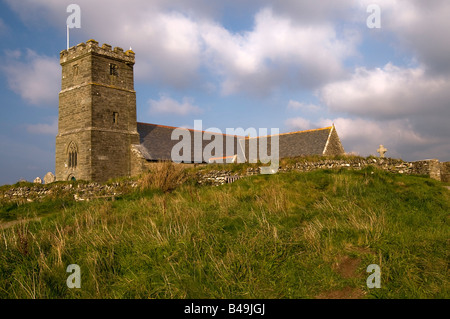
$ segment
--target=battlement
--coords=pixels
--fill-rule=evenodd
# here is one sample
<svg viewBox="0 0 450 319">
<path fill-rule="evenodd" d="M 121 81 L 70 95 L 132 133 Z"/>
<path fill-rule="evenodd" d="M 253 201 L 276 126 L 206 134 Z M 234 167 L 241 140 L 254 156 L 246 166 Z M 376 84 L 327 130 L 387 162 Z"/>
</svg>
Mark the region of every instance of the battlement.
<svg viewBox="0 0 450 319">
<path fill-rule="evenodd" d="M 82 56 L 86 54 L 93 53 L 99 55 L 103 55 L 113 59 L 124 61 L 128 63 L 135 64 L 135 53 L 131 50 L 124 51 L 122 48 L 118 47 L 112 48 L 112 46 L 108 44 L 104 44 L 100 47 L 98 42 L 92 39 L 85 43 L 81 43 L 66 50 L 60 51 L 60 63 L 63 64 L 74 59 Z"/>
</svg>

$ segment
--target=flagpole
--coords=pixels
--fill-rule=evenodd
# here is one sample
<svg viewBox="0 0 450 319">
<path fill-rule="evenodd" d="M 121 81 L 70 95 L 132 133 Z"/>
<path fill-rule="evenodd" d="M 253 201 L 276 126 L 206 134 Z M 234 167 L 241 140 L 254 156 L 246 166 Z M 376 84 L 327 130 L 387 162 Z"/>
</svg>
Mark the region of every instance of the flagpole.
<svg viewBox="0 0 450 319">
<path fill-rule="evenodd" d="M 67 29 L 67 51 L 69 48 L 69 25 L 66 25 Z"/>
</svg>

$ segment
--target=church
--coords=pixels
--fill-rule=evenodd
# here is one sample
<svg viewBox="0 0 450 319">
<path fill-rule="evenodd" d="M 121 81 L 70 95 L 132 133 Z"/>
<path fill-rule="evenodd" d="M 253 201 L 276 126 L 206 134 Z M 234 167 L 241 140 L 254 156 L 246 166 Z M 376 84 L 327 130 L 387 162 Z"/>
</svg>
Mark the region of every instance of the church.
<svg viewBox="0 0 450 319">
<path fill-rule="evenodd" d="M 101 46 L 94 39 L 67 49 L 60 52 L 60 63 L 62 67 L 62 80 L 59 103 L 58 133 L 56 137 L 55 171 L 57 180 L 82 180 L 102 182 L 115 177 L 134 176 L 146 170 L 153 162 L 173 160 L 174 150 L 181 141 L 172 137 L 181 131 L 189 135 L 200 137 L 200 143 L 195 143 L 195 138 L 191 140 L 188 148 L 182 150 L 182 160 L 177 162 L 190 163 L 235 162 L 236 160 L 252 162 L 260 160 L 249 152 L 253 141 L 259 146 L 263 139 L 270 150 L 272 137 L 277 137 L 279 158 L 313 155 L 340 155 L 345 153 L 334 125 L 319 129 L 286 133 L 261 137 L 233 135 L 138 122 L 136 114 L 136 92 L 134 88 L 134 74 L 135 54 L 131 49 L 126 51 L 119 47 L 112 48 L 108 43 Z M 210 147 L 211 141 L 223 143 L 223 147 L 219 147 L 209 156 L 204 156 L 206 148 Z"/>
</svg>

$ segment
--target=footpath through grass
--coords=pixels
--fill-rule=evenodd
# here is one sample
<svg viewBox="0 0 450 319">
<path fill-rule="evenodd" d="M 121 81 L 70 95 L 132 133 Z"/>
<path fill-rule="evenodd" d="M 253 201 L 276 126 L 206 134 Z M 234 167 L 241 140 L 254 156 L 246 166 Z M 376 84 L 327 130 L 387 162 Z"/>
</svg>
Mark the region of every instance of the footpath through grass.
<svg viewBox="0 0 450 319">
<path fill-rule="evenodd" d="M 20 216 L 29 208 L 31 215 L 47 214 L 39 221 L 16 225 L 0 231 L 0 298 L 334 298 L 450 298 L 448 269 L 450 193 L 441 183 L 424 177 L 397 175 L 368 168 L 360 171 L 326 170 L 303 173 L 294 172 L 246 177 L 234 183 L 216 187 L 202 187 L 188 184 L 166 192 L 153 188 L 137 191 L 113 201 L 99 200 L 68 205 L 45 203 L 24 204 Z M 368 289 L 366 267 L 374 263 L 381 267 L 381 289 Z M 81 269 L 81 289 L 68 289 L 66 267 L 77 263 Z M 10 207 L 10 215 L 14 216 L 14 207 Z"/>
</svg>

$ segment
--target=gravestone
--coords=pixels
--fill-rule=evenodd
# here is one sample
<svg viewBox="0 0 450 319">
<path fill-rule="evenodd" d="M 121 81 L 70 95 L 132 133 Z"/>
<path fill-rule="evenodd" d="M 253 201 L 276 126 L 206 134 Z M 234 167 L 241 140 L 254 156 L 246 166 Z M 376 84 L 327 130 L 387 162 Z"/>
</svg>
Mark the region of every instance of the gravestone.
<svg viewBox="0 0 450 319">
<path fill-rule="evenodd" d="M 38 184 L 42 184 L 42 181 L 40 177 L 36 177 L 34 180 L 34 183 Z"/>
<path fill-rule="evenodd" d="M 44 177 L 44 180 L 45 184 L 49 184 L 54 182 L 56 181 L 56 177 L 52 172 L 48 172 Z"/>
</svg>

